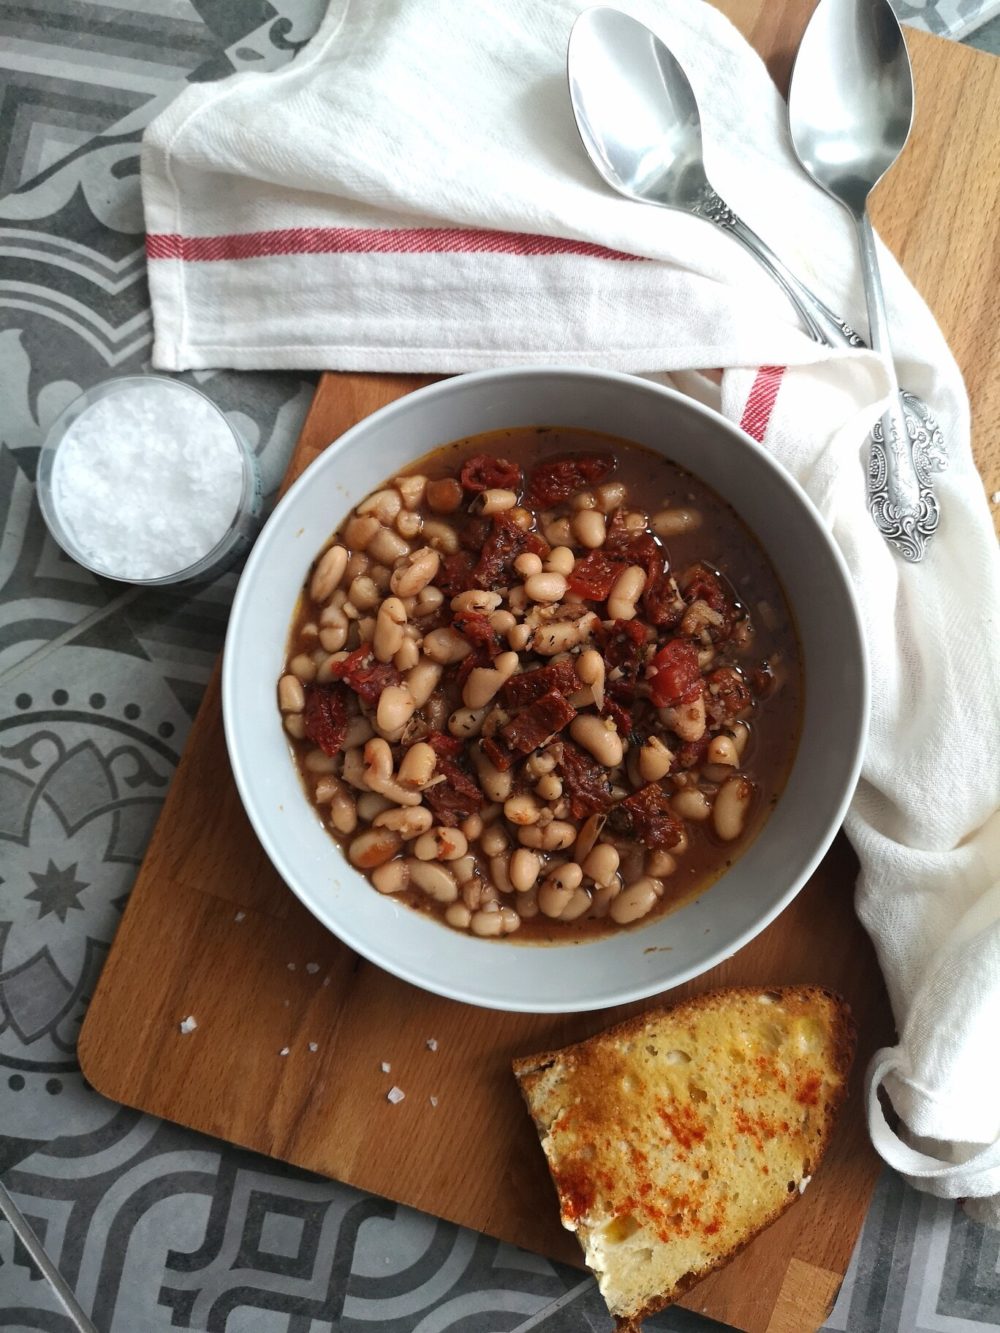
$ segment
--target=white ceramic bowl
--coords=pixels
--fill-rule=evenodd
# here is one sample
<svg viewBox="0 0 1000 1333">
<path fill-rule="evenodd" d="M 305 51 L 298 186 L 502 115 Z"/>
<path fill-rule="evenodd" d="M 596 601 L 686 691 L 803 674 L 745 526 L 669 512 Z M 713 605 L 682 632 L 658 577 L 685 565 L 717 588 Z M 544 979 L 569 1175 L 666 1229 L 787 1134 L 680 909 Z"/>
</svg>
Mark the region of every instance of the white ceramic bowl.
<svg viewBox="0 0 1000 1333">
<path fill-rule="evenodd" d="M 318 920 L 359 953 L 413 984 L 458 1000 L 499 1009 L 544 1012 L 596 1009 L 651 995 L 694 977 L 737 951 L 779 914 L 815 869 L 840 825 L 858 777 L 868 712 L 868 680 L 860 623 L 845 565 L 810 501 L 764 450 L 717 414 L 669 389 L 630 376 L 586 370 L 543 368 L 479 372 L 444 381 L 400 399 L 350 429 L 315 461 L 279 503 L 256 543 L 237 590 L 225 646 L 223 697 L 226 737 L 236 781 L 250 820 L 278 872 Z M 805 709 L 798 756 L 777 807 L 751 846 L 701 898 L 646 925 L 582 944 L 546 946 L 477 940 L 379 894 L 347 861 L 310 806 L 292 762 L 276 704 L 275 687 L 283 662 L 292 611 L 311 561 L 349 510 L 387 478 L 438 445 L 491 429 L 540 424 L 583 427 L 623 437 L 655 449 L 701 478 L 737 510 L 766 548 L 797 617 L 804 657 Z"/>
</svg>

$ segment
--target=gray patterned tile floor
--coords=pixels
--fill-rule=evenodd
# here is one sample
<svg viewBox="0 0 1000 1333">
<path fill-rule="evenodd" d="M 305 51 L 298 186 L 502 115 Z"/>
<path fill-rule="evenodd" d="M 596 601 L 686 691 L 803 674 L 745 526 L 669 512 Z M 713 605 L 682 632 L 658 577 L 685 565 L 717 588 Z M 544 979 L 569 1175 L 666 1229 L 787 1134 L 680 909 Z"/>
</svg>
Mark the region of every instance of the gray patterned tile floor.
<svg viewBox="0 0 1000 1333">
<path fill-rule="evenodd" d="M 291 59 L 318 24 L 322 0 L 0 0 L 0 1181 L 100 1332 L 337 1333 L 606 1333 L 610 1324 L 593 1283 L 574 1270 L 109 1103 L 86 1085 L 75 1061 L 75 1036 L 224 632 L 236 572 L 194 591 L 142 593 L 93 577 L 63 557 L 47 536 L 33 492 L 38 448 L 49 423 L 82 388 L 147 364 L 151 336 L 137 176 L 138 143 L 143 125 L 189 80 L 214 79 L 243 68 L 269 69 Z M 1000 1234 L 982 1229 L 946 1203 L 918 1195 L 885 1173 L 827 1328 L 848 1333 L 986 1333 L 1000 1328 Z M 192 376 L 251 442 L 273 493 L 310 400 L 312 376 L 219 372 Z M 0 1329 L 73 1333 L 77 1326 L 10 1227 L 0 1220 Z M 997 13 L 1000 0 L 897 0 L 902 18 L 933 31 L 962 38 Z M 674 1309 L 649 1322 L 649 1329 L 696 1333 L 722 1327 L 694 1313 Z M 996 51 L 996 24 L 971 40 Z"/>
</svg>

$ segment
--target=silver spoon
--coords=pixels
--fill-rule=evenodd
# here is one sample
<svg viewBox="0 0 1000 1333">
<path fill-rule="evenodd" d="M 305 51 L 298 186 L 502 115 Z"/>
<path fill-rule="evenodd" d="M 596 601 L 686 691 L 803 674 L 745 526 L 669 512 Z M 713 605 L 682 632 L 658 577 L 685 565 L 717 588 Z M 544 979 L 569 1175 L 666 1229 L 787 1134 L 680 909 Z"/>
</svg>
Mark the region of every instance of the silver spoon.
<svg viewBox="0 0 1000 1333">
<path fill-rule="evenodd" d="M 668 47 L 644 24 L 617 9 L 598 6 L 581 12 L 573 26 L 568 47 L 567 67 L 570 96 L 577 126 L 590 159 L 607 184 L 627 198 L 689 213 L 714 223 L 740 241 L 780 284 L 814 340 L 829 345 L 865 346 L 857 334 L 794 276 L 768 246 L 716 193 L 705 172 L 699 109 L 687 75 Z"/>
<path fill-rule="evenodd" d="M 913 113 L 913 74 L 900 26 L 887 0 L 820 0 L 805 32 L 795 61 L 789 96 L 789 119 L 793 146 L 800 163 L 816 183 L 848 210 L 857 227 L 872 346 L 882 357 L 891 385 L 890 403 L 872 437 L 868 497 L 870 510 L 879 528 L 909 561 L 920 561 L 939 520 L 939 508 L 930 484 L 931 465 L 917 453 L 908 427 L 896 377 L 874 236 L 867 205 L 871 192 L 897 160 L 909 136 Z"/>
<path fill-rule="evenodd" d="M 744 245 L 782 287 L 812 337 L 827 346 L 866 346 L 861 337 L 802 283 L 714 190 L 705 171 L 699 110 L 691 85 L 681 65 L 662 41 L 643 24 L 618 10 L 598 5 L 579 14 L 569 40 L 567 67 L 571 103 L 583 144 L 599 174 L 611 188 L 629 199 L 675 209 L 710 221 Z M 912 432 L 927 441 L 927 449 L 943 450 L 940 432 L 925 403 L 904 392 Z"/>
</svg>

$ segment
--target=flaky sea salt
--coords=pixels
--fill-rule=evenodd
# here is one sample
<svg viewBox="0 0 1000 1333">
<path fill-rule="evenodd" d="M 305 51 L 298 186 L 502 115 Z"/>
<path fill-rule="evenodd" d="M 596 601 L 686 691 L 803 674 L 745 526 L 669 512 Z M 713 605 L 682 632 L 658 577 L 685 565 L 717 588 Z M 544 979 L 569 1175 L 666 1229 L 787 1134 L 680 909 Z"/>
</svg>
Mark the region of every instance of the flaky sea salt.
<svg viewBox="0 0 1000 1333">
<path fill-rule="evenodd" d="M 389 1073 L 391 1069 L 390 1063 L 385 1061 L 381 1061 L 381 1072 L 385 1073 Z"/>
<path fill-rule="evenodd" d="M 405 1093 L 397 1086 L 393 1086 L 386 1095 L 388 1101 L 394 1105 L 402 1101 L 405 1097 Z"/>
<path fill-rule="evenodd" d="M 314 1053 L 318 1051 L 318 1043 L 314 1042 L 308 1042 L 308 1048 L 311 1053 Z"/>
<path fill-rule="evenodd" d="M 209 401 L 177 384 L 151 379 L 123 387 L 89 405 L 67 429 L 56 452 L 52 481 L 53 501 L 60 520 L 89 566 L 114 577 L 141 580 L 168 577 L 190 568 L 208 554 L 223 539 L 238 511 L 243 485 L 243 457 L 226 421 Z"/>
<path fill-rule="evenodd" d="M 193 1015 L 190 1015 L 180 1022 L 179 1027 L 180 1032 L 185 1035 L 189 1034 L 197 1028 L 197 1023 Z"/>
<path fill-rule="evenodd" d="M 308 974 L 313 975 L 319 971 L 319 964 L 312 962 L 306 964 L 305 969 Z"/>
<path fill-rule="evenodd" d="M 432 1052 L 436 1052 L 438 1048 L 438 1041 L 432 1037 L 427 1039 L 425 1044 L 427 1049 Z"/>
</svg>

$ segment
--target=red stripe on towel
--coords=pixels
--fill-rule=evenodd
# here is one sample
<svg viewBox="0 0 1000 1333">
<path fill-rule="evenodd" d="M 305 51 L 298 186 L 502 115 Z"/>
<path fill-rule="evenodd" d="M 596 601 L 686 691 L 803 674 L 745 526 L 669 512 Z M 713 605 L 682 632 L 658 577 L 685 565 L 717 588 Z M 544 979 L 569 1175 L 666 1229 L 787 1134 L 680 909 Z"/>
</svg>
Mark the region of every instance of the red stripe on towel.
<svg viewBox="0 0 1000 1333">
<path fill-rule="evenodd" d="M 739 426 L 758 442 L 763 442 L 785 369 L 779 366 L 763 366 L 759 370 L 751 388 Z"/>
<path fill-rule="evenodd" d="M 297 228 L 215 236 L 189 237 L 176 234 L 150 234 L 145 241 L 148 259 L 179 259 L 191 262 L 247 259 L 281 255 L 306 254 L 403 253 L 493 253 L 513 255 L 572 255 L 632 262 L 642 257 L 583 241 L 546 236 L 479 229 L 440 228 L 379 229 L 334 227 L 326 228 Z"/>
</svg>

